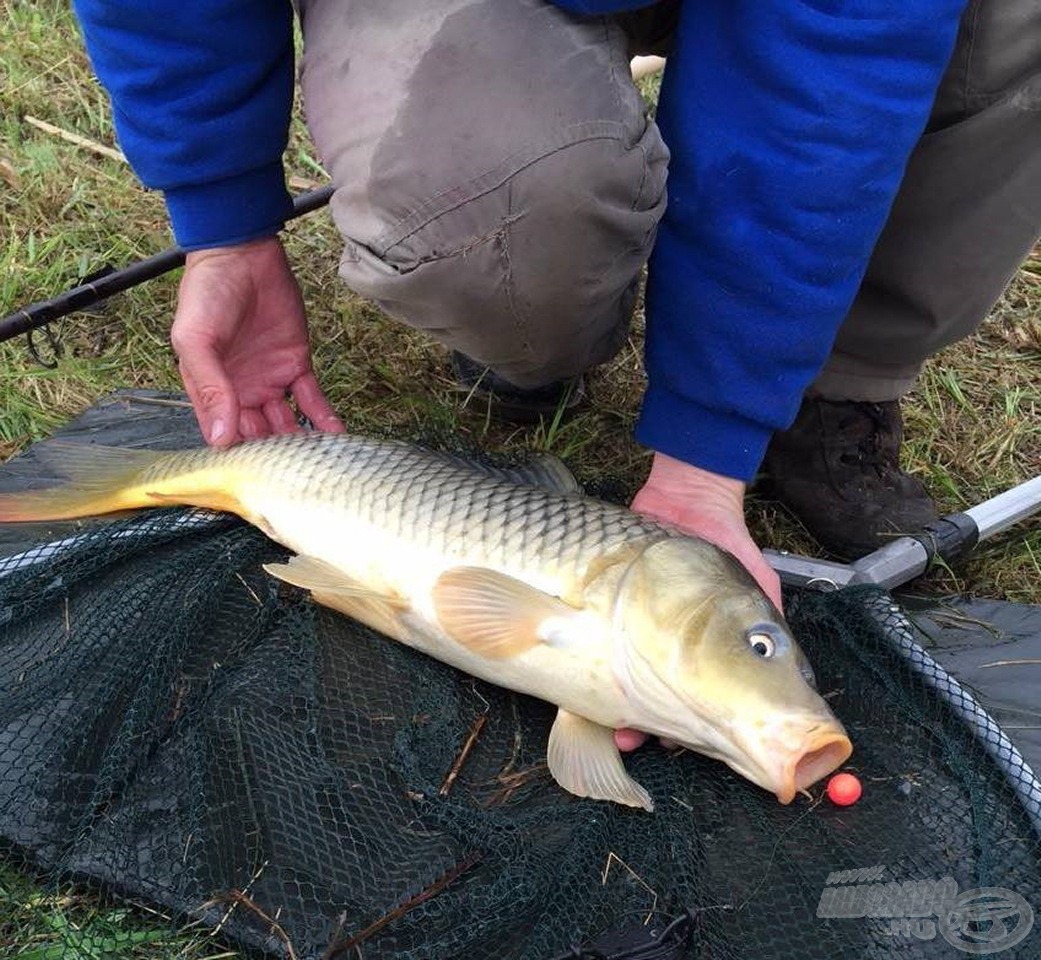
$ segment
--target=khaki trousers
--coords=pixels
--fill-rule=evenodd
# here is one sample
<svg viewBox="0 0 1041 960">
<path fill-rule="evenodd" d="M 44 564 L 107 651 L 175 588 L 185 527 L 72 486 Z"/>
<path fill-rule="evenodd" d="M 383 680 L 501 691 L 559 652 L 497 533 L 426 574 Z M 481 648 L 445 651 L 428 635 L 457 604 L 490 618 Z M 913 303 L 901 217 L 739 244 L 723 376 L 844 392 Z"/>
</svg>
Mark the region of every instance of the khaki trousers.
<svg viewBox="0 0 1041 960">
<path fill-rule="evenodd" d="M 340 273 L 350 288 L 376 301 L 387 313 L 484 363 L 518 386 L 538 386 L 603 363 L 624 343 L 640 277 L 664 209 L 668 151 L 628 76 L 628 59 L 636 52 L 664 52 L 676 4 L 670 1 L 624 17 L 577 20 L 541 0 L 299 0 L 305 43 L 302 80 L 307 118 L 320 154 L 336 186 L 331 210 L 345 241 Z M 1041 2 L 1037 0 L 971 0 L 930 123 L 915 152 L 860 292 L 813 391 L 832 399 L 890 400 L 908 389 L 928 355 L 972 331 L 987 313 L 1041 232 Z"/>
</svg>

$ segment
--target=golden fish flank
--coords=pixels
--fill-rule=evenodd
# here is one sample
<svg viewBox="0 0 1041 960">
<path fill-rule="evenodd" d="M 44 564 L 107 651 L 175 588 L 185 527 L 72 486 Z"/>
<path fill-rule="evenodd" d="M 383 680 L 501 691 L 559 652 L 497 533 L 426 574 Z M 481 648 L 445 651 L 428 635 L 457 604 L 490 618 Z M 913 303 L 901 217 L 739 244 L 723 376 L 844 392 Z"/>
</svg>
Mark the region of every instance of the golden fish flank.
<svg viewBox="0 0 1041 960">
<path fill-rule="evenodd" d="M 267 566 L 273 575 L 312 592 L 314 599 L 478 677 L 549 701 L 560 707 L 548 744 L 548 766 L 559 784 L 575 794 L 652 809 L 651 797 L 625 771 L 612 731 L 624 725 L 664 737 L 722 761 L 784 802 L 846 761 L 852 748 L 841 725 L 813 687 L 812 672 L 778 611 L 732 556 L 700 539 L 680 535 L 616 506 L 585 497 L 557 460 L 518 470 L 497 470 L 401 443 L 325 433 L 266 438 L 222 451 L 206 449 L 168 453 L 61 444 L 54 458 L 71 483 L 50 490 L 0 496 L 0 521 L 60 519 L 146 506 L 188 504 L 235 512 L 296 553 L 288 563 Z"/>
</svg>

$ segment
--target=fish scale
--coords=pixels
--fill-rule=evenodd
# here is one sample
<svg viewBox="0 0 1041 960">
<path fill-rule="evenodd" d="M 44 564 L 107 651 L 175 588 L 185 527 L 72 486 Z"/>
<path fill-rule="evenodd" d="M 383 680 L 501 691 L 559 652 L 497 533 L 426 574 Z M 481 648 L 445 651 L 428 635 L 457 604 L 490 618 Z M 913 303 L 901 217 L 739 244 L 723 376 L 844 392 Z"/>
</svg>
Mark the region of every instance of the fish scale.
<svg viewBox="0 0 1041 960">
<path fill-rule="evenodd" d="M 277 495 L 326 504 L 330 512 L 352 516 L 411 546 L 484 562 L 502 569 L 551 571 L 558 576 L 580 579 L 589 563 L 629 541 L 662 536 L 661 528 L 620 507 L 486 475 L 459 459 L 392 440 L 376 441 L 344 435 L 303 434 L 243 443 L 226 451 L 184 451 L 164 457 L 142 473 L 142 483 L 169 482 L 174 475 L 220 468 L 243 485 L 277 491 Z M 236 493 L 246 504 L 252 499 L 246 490 Z"/>
</svg>

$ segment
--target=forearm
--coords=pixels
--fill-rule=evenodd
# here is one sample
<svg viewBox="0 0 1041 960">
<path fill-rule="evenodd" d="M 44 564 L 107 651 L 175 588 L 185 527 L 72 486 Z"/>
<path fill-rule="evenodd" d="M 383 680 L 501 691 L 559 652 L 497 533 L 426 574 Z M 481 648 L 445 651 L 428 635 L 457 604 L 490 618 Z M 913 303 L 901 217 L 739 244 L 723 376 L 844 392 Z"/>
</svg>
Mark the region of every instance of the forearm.
<svg viewBox="0 0 1041 960">
<path fill-rule="evenodd" d="M 675 50 L 666 73 L 657 119 L 671 151 L 669 203 L 651 262 L 647 312 L 648 393 L 637 434 L 645 444 L 677 458 L 745 481 L 753 477 L 771 433 L 791 423 L 803 392 L 822 365 L 859 284 L 914 145 L 923 128 L 957 30 L 962 0 L 930 0 L 919 3 L 838 2 L 826 10 L 794 0 L 708 0 L 684 5 Z"/>
<path fill-rule="evenodd" d="M 74 0 L 94 69 L 111 96 L 117 134 L 133 168 L 145 185 L 164 192 L 177 240 L 189 250 L 236 243 L 273 233 L 281 227 L 291 207 L 280 162 L 286 142 L 293 87 L 292 10 L 287 0 L 182 0 L 178 3 L 89 0 Z"/>
</svg>

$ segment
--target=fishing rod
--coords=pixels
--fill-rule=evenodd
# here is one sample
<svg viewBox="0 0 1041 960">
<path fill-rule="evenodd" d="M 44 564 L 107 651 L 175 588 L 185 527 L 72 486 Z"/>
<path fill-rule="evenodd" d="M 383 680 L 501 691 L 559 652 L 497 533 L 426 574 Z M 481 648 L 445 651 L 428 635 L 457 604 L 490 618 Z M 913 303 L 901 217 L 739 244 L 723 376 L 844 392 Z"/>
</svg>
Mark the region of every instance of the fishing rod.
<svg viewBox="0 0 1041 960">
<path fill-rule="evenodd" d="M 946 563 L 960 558 L 980 541 L 993 536 L 1041 510 L 1041 475 L 1018 485 L 965 511 L 941 517 L 914 534 L 899 537 L 855 562 L 847 564 L 794 555 L 785 551 L 765 550 L 764 554 L 785 585 L 831 590 L 858 584 L 871 584 L 890 589 L 912 580 L 938 562 Z"/>
<path fill-rule="evenodd" d="M 31 336 L 32 332 L 72 313 L 89 308 L 112 296 L 169 272 L 185 264 L 186 251 L 176 246 L 119 269 L 112 269 L 96 274 L 53 298 L 31 304 L 16 311 L 0 320 L 0 343 L 23 334 Z M 327 185 L 298 195 L 293 198 L 292 211 L 288 219 L 294 219 L 325 206 L 332 196 L 333 186 Z M 30 348 L 35 356 L 40 359 L 31 341 Z"/>
</svg>

